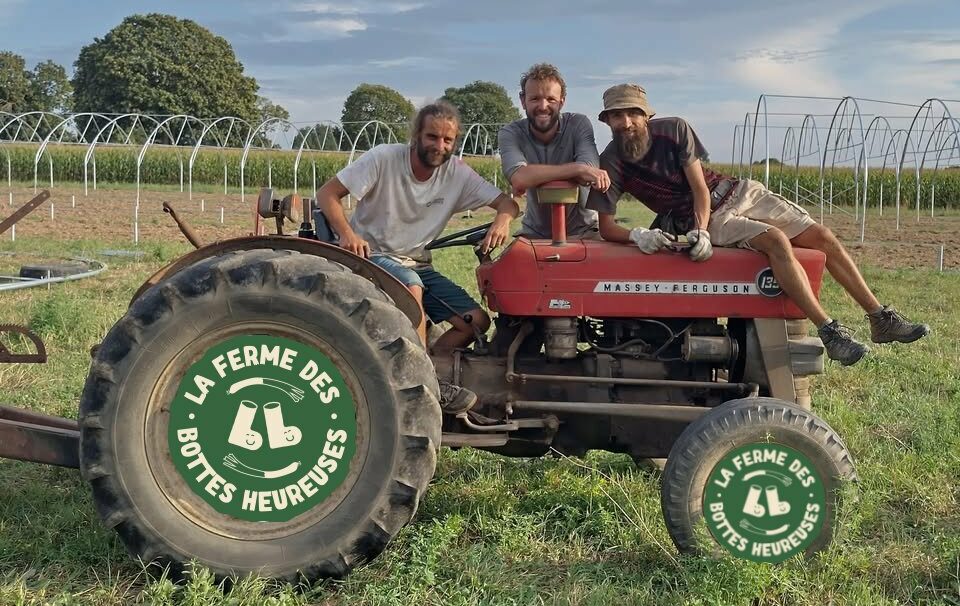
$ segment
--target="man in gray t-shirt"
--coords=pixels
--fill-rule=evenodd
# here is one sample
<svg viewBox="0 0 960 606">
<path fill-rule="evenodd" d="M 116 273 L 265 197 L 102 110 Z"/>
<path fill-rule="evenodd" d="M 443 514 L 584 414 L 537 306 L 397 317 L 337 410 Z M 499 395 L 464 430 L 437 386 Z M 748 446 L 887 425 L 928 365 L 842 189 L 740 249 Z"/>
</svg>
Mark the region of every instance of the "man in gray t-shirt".
<svg viewBox="0 0 960 606">
<path fill-rule="evenodd" d="M 455 349 L 467 346 L 474 338 L 475 330 L 484 333 L 490 325 L 489 315 L 458 285 L 435 270 L 425 246 L 439 235 L 454 213 L 490 205 L 497 213 L 480 247 L 486 253 L 509 240 L 510 221 L 520 213 L 517 203 L 485 180 L 452 153 L 460 131 L 460 117 L 455 107 L 442 100 L 422 107 L 414 120 L 411 144 L 380 145 L 369 151 L 326 182 L 316 193 L 317 201 L 331 227 L 339 236 L 339 246 L 355 254 L 367 257 L 406 285 L 426 316 L 436 323 L 447 321 L 453 326 L 433 343 L 432 353 L 437 356 L 452 355 Z M 448 381 L 440 380 L 441 406 L 448 412 L 457 413 L 467 411 L 477 400 L 477 395 Z M 349 194 L 360 200 L 350 222 L 346 217 L 340 200 Z M 427 344 L 425 326 L 422 321 L 416 330 L 423 344 Z"/>
<path fill-rule="evenodd" d="M 520 79 L 520 100 L 527 117 L 501 127 L 498 138 L 503 172 L 517 194 L 527 192 L 527 202 L 520 235 L 535 238 L 551 238 L 551 209 L 541 206 L 536 200 L 534 188 L 551 181 L 568 180 L 580 183 L 581 187 L 578 204 L 567 207 L 566 218 L 567 235 L 571 238 L 598 238 L 597 213 L 585 207 L 590 186 L 601 192 L 606 190 L 610 183 L 607 173 L 599 168 L 599 156 L 597 152 L 592 125 L 588 117 L 582 114 L 561 112 L 565 99 L 566 87 L 563 79 L 556 67 L 543 63 L 532 66 Z"/>
</svg>

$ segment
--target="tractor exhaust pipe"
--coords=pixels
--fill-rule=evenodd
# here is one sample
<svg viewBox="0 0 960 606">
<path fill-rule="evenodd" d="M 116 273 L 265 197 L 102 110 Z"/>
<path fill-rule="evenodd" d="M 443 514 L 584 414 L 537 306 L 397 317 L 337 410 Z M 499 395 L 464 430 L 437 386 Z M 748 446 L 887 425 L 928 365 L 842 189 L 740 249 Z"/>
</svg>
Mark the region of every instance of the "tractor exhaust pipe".
<svg viewBox="0 0 960 606">
<path fill-rule="evenodd" d="M 204 245 L 202 242 L 190 226 L 184 220 L 180 219 L 173 207 L 167 202 L 162 202 L 163 211 L 171 216 L 179 228 L 181 232 L 192 245 L 196 248 L 200 248 Z"/>
</svg>

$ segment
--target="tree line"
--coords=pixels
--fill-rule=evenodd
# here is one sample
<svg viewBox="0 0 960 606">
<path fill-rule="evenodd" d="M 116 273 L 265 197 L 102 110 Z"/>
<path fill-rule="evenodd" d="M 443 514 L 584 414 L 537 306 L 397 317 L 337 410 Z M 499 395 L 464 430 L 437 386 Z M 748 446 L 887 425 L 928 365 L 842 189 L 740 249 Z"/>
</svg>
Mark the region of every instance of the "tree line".
<svg viewBox="0 0 960 606">
<path fill-rule="evenodd" d="M 271 118 L 279 119 L 274 130 L 286 130 L 282 121 L 290 118 L 288 110 L 260 94 L 256 79 L 246 74 L 230 43 L 192 20 L 154 13 L 129 16 L 104 36 L 83 47 L 73 65 L 73 77 L 68 77 L 65 67 L 47 59 L 28 70 L 23 57 L 10 51 L 0 51 L 0 111 L 16 114 L 31 112 L 171 115 L 183 114 L 203 118 L 234 116 L 256 126 Z M 294 137 L 295 148 L 307 137 L 306 146 L 316 149 L 337 149 L 343 135 L 355 140 L 363 124 L 374 119 L 390 125 L 398 141 L 407 141 L 408 135 L 405 125 L 416 111 L 411 102 L 399 92 L 382 84 L 361 83 L 346 97 L 340 118 L 341 126 L 318 125 L 300 128 Z M 498 124 L 518 119 L 521 115 L 504 88 L 493 82 L 476 81 L 461 87 L 446 88 L 443 97 L 459 108 L 465 123 Z M 86 117 L 76 125 L 78 131 L 96 132 L 104 126 L 102 118 Z M 33 115 L 28 125 L 44 137 L 52 125 Z M 19 125 L 10 125 L 0 136 L 7 139 Z M 268 146 L 267 133 L 262 134 L 257 145 Z M 357 146 L 364 150 L 369 143 L 362 138 Z M 0 116 L 0 129 L 10 118 Z M 181 143 L 192 144 L 189 132 Z M 63 139 L 77 136 L 71 131 Z"/>
</svg>

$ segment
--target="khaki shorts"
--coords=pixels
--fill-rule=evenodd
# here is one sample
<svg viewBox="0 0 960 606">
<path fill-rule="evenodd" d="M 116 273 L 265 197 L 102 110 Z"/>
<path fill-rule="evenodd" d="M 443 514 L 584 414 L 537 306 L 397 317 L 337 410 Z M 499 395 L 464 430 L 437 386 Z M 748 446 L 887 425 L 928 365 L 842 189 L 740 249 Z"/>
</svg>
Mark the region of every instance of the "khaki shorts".
<svg viewBox="0 0 960 606">
<path fill-rule="evenodd" d="M 772 227 L 780 229 L 789 239 L 793 239 L 815 223 L 805 209 L 793 202 L 768 190 L 762 183 L 752 180 L 742 180 L 724 204 L 711 214 L 708 227 L 712 244 L 719 246 L 750 248 L 749 241 L 753 238 L 766 232 Z"/>
</svg>

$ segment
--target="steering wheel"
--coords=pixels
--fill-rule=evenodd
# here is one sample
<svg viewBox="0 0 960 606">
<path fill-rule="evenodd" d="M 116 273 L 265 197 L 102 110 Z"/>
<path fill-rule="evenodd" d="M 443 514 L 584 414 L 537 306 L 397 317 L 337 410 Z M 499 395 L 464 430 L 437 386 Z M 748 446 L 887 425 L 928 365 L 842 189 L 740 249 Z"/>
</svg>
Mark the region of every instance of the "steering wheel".
<svg viewBox="0 0 960 606">
<path fill-rule="evenodd" d="M 484 224 L 468 228 L 436 239 L 426 245 L 425 250 L 432 250 L 449 247 L 467 245 L 473 246 L 481 242 L 484 238 L 488 229 L 492 225 L 492 221 Z"/>
</svg>

